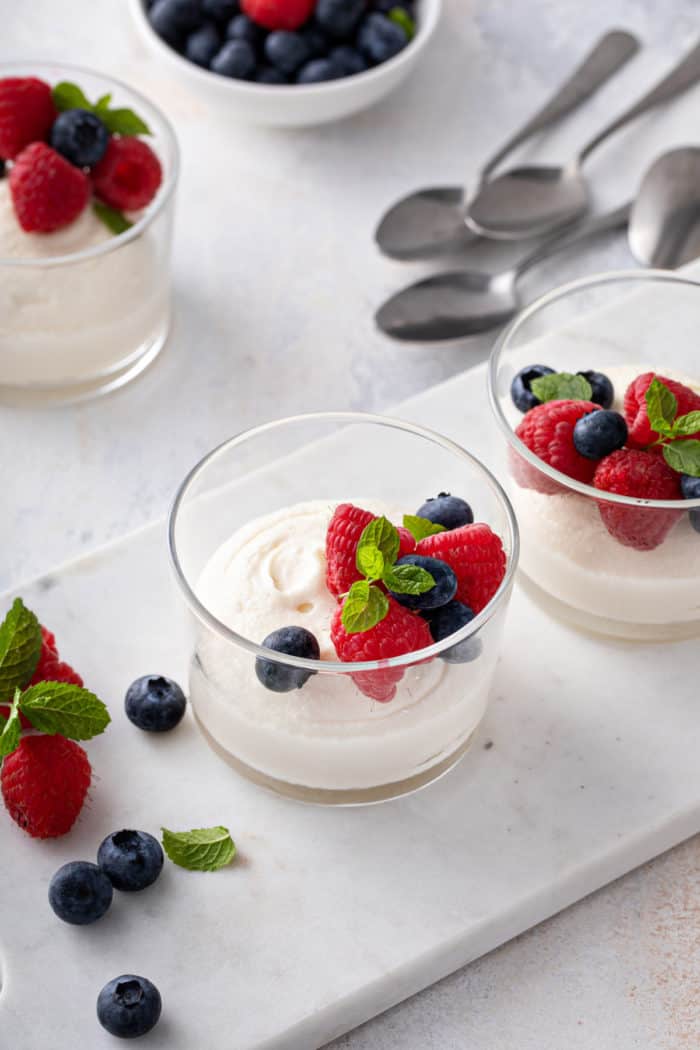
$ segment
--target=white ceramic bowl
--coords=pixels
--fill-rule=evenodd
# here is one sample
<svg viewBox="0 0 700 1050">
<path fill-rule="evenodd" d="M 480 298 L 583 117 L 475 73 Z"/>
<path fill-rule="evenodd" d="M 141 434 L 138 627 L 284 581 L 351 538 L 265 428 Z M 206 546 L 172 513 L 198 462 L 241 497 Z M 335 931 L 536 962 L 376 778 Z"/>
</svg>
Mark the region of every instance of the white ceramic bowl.
<svg viewBox="0 0 700 1050">
<path fill-rule="evenodd" d="M 130 0 L 132 14 L 142 37 L 155 53 L 169 62 L 192 88 L 227 106 L 227 114 L 238 120 L 280 127 L 307 126 L 338 120 L 369 107 L 394 90 L 417 64 L 437 24 L 443 0 L 419 0 L 416 36 L 400 53 L 388 61 L 365 72 L 337 80 L 309 85 L 264 85 L 226 77 L 206 70 L 189 61 L 160 39 L 148 21 L 143 0 Z"/>
</svg>

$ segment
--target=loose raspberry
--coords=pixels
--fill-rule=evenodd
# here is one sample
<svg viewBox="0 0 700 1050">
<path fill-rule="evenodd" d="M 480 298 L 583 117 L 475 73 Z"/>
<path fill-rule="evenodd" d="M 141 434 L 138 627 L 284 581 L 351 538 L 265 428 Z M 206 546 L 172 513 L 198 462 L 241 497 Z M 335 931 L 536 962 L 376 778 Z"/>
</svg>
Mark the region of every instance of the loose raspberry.
<svg viewBox="0 0 700 1050">
<path fill-rule="evenodd" d="M 159 159 L 147 143 L 136 137 L 125 136 L 110 139 L 105 155 L 92 171 L 92 179 L 95 195 L 106 204 L 119 210 L 134 211 L 144 208 L 151 202 L 162 182 L 162 169 Z"/>
<path fill-rule="evenodd" d="M 51 87 L 39 79 L 32 77 L 11 77 L 0 80 L 0 158 L 13 159 L 30 143 L 46 138 L 57 113 L 52 100 Z"/>
<path fill-rule="evenodd" d="M 414 553 L 416 549 L 416 540 L 408 529 L 401 526 L 396 528 L 399 535 L 400 545 L 397 560 L 406 555 Z"/>
<path fill-rule="evenodd" d="M 255 22 L 269 30 L 295 30 L 309 19 L 316 5 L 316 0 L 241 0 L 241 8 L 244 13 Z"/>
<path fill-rule="evenodd" d="M 454 570 L 458 580 L 457 600 L 468 606 L 476 613 L 480 612 L 496 593 L 505 574 L 506 566 L 506 555 L 500 538 L 485 523 L 475 523 L 422 538 L 417 545 L 417 553 L 445 561 Z"/>
<path fill-rule="evenodd" d="M 42 647 L 36 669 L 30 681 L 25 684 L 25 688 L 43 681 L 60 681 L 76 685 L 83 686 L 83 681 L 80 675 L 68 664 L 59 660 L 54 634 L 42 626 Z M 0 715 L 7 717 L 9 713 L 9 704 L 12 698 L 8 696 L 7 703 L 0 703 Z M 23 728 L 30 728 L 32 723 L 20 712 L 20 720 Z"/>
<path fill-rule="evenodd" d="M 590 483 L 594 474 L 596 462 L 578 454 L 573 441 L 573 430 L 578 419 L 600 407 L 593 402 L 574 400 L 557 400 L 538 405 L 526 413 L 514 432 L 531 451 L 547 464 L 563 473 L 584 483 Z M 560 486 L 530 464 L 515 452 L 511 458 L 511 468 L 518 483 L 524 487 L 533 488 L 540 492 L 553 493 L 560 491 Z"/>
<path fill-rule="evenodd" d="M 602 459 L 596 470 L 592 484 L 600 490 L 638 498 L 667 500 L 682 499 L 680 476 L 669 467 L 663 458 L 643 451 L 622 449 Z M 663 542 L 671 528 L 682 515 L 683 511 L 661 510 L 641 506 L 631 507 L 598 500 L 599 512 L 608 532 L 622 544 L 643 551 L 655 549 Z"/>
<path fill-rule="evenodd" d="M 17 749 L 4 759 L 0 773 L 0 787 L 5 805 L 12 819 L 33 837 L 42 838 L 58 837 L 69 831 L 80 813 L 91 781 L 91 768 L 85 751 L 77 744 L 59 735 L 37 735 L 23 737 Z"/>
<path fill-rule="evenodd" d="M 342 623 L 342 606 L 338 606 L 334 613 L 331 624 L 331 637 L 339 659 L 345 662 L 382 660 L 416 651 L 431 645 L 433 641 L 427 622 L 389 597 L 389 611 L 386 617 L 369 630 L 351 634 L 347 633 Z M 353 681 L 365 695 L 379 702 L 389 702 L 396 694 L 396 685 L 403 677 L 405 668 L 382 668 L 375 671 L 356 672 L 352 675 Z"/>
<path fill-rule="evenodd" d="M 678 415 L 684 415 L 692 411 L 700 410 L 700 395 L 685 385 L 652 372 L 647 372 L 635 379 L 628 387 L 624 397 L 624 413 L 628 426 L 628 445 L 633 448 L 644 448 L 657 440 L 659 436 L 650 426 L 645 395 L 653 379 L 658 378 L 676 397 L 678 404 Z M 700 439 L 700 431 L 690 437 Z"/>
<path fill-rule="evenodd" d="M 14 209 L 21 227 L 28 232 L 48 233 L 69 225 L 79 216 L 87 204 L 90 193 L 89 181 L 86 175 L 43 142 L 33 142 L 18 155 L 11 169 L 9 183 Z"/>
<path fill-rule="evenodd" d="M 328 526 L 326 541 L 327 574 L 326 579 L 328 590 L 337 597 L 349 591 L 353 582 L 360 579 L 361 575 L 356 566 L 356 550 L 362 532 L 376 516 L 363 509 L 345 502 L 337 507 Z"/>
</svg>

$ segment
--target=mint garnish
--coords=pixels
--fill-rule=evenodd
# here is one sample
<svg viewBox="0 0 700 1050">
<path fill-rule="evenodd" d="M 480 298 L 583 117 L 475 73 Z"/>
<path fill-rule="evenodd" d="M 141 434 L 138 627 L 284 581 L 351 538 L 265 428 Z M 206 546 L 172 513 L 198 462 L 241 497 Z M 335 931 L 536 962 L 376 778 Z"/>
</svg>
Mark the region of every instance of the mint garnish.
<svg viewBox="0 0 700 1050">
<path fill-rule="evenodd" d="M 654 445 L 661 446 L 665 462 L 675 471 L 695 477 L 700 477 L 700 440 L 682 440 L 700 431 L 700 411 L 695 410 L 676 418 L 678 410 L 678 401 L 673 393 L 659 378 L 654 376 L 645 394 L 649 424 L 652 430 L 660 435 Z"/>
<path fill-rule="evenodd" d="M 72 740 L 87 740 L 103 732 L 111 720 L 105 704 L 87 689 L 68 683 L 47 681 L 33 685 L 20 696 L 19 707 L 35 728 L 46 734 L 53 735 L 58 733 Z"/>
<path fill-rule="evenodd" d="M 40 656 L 42 643 L 41 628 L 35 615 L 25 607 L 21 599 L 17 598 L 0 626 L 0 700 L 13 694 L 15 689 L 24 687 L 30 680 L 36 668 Z"/>
<path fill-rule="evenodd" d="M 0 734 L 0 758 L 6 757 L 18 747 L 20 741 L 21 729 L 21 725 L 19 717 L 19 706 L 20 690 L 16 689 L 9 716 L 7 720 L 3 724 L 2 731 Z"/>
<path fill-rule="evenodd" d="M 442 525 L 434 523 L 428 519 L 413 515 L 404 515 L 403 520 L 403 527 L 406 528 L 417 542 L 428 536 L 437 534 L 446 530 Z"/>
<path fill-rule="evenodd" d="M 591 385 L 584 376 L 565 372 L 560 372 L 537 377 L 530 382 L 530 389 L 535 396 L 542 403 L 554 400 L 590 400 L 593 392 Z"/>
<path fill-rule="evenodd" d="M 148 135 L 152 134 L 148 126 L 133 110 L 126 108 L 110 109 L 111 95 L 104 95 L 93 105 L 89 101 L 80 87 L 73 83 L 65 81 L 59 83 L 53 88 L 52 93 L 54 104 L 60 112 L 77 108 L 86 110 L 93 113 L 100 118 L 110 133 L 124 135 Z"/>
<path fill-rule="evenodd" d="M 700 440 L 680 440 L 663 446 L 663 454 L 666 462 L 674 471 L 695 477 L 700 477 Z"/>
<path fill-rule="evenodd" d="M 368 554 L 377 551 L 381 554 L 385 564 L 392 564 L 398 555 L 400 540 L 397 530 L 386 517 L 378 517 L 369 523 L 363 531 L 358 544 L 356 562 L 359 571 L 364 572 L 360 564 L 361 558 L 365 558 Z"/>
<path fill-rule="evenodd" d="M 662 382 L 654 376 L 645 394 L 645 399 L 647 407 L 647 414 L 651 428 L 659 434 L 671 433 L 673 425 L 678 409 L 677 399 L 670 389 Z"/>
<path fill-rule="evenodd" d="M 700 411 L 695 410 L 684 415 L 675 420 L 673 426 L 673 433 L 674 437 L 690 436 L 700 432 Z"/>
<path fill-rule="evenodd" d="M 93 201 L 93 210 L 96 215 L 110 231 L 116 235 L 123 233 L 132 227 L 133 223 L 128 220 L 122 212 L 98 201 Z"/>
<path fill-rule="evenodd" d="M 230 863 L 236 854 L 236 847 L 227 828 L 219 825 L 211 828 L 193 829 L 189 831 L 174 832 L 162 827 L 162 844 L 165 852 L 174 863 L 189 870 L 208 871 L 215 871 Z"/>
<path fill-rule="evenodd" d="M 388 13 L 388 18 L 403 29 L 409 41 L 414 37 L 416 29 L 415 21 L 404 8 L 398 7 L 394 7 Z"/>
<path fill-rule="evenodd" d="M 392 592 L 413 595 L 419 595 L 427 592 L 436 584 L 432 574 L 420 566 L 408 565 L 402 565 L 390 568 L 384 574 L 383 581 Z"/>
<path fill-rule="evenodd" d="M 389 604 L 387 596 L 376 586 L 365 580 L 359 580 L 353 584 L 343 604 L 342 623 L 348 633 L 359 633 L 370 629 L 386 617 L 389 610 Z"/>
</svg>

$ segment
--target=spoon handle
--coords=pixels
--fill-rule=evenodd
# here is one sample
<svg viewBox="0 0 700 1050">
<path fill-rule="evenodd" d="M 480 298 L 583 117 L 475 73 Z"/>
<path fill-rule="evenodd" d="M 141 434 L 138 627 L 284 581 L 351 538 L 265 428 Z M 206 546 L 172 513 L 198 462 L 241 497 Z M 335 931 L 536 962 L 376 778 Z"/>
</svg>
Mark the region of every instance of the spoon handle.
<svg viewBox="0 0 700 1050">
<path fill-rule="evenodd" d="M 517 279 L 533 266 L 554 254 L 576 244 L 596 234 L 626 226 L 628 222 L 632 206 L 629 202 L 613 210 L 585 220 L 554 235 L 546 240 L 516 265 L 512 272 Z"/>
<path fill-rule="evenodd" d="M 635 104 L 600 132 L 583 148 L 578 157 L 579 164 L 607 138 L 615 132 L 639 116 L 656 106 L 673 98 L 700 80 L 700 41 L 672 70 Z"/>
<path fill-rule="evenodd" d="M 548 103 L 502 146 L 498 152 L 486 163 L 481 172 L 482 182 L 498 166 L 507 155 L 529 137 L 575 109 L 589 97 L 618 70 L 637 53 L 640 47 L 640 40 L 628 31 L 614 30 L 603 35 L 566 82 L 559 87 Z"/>
</svg>

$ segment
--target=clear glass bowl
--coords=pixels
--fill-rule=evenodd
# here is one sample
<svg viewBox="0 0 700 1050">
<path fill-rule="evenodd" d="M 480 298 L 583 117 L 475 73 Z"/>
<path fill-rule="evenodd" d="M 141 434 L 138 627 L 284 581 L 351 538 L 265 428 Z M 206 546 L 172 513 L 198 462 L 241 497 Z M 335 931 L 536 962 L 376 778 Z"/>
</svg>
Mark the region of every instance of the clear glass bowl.
<svg viewBox="0 0 700 1050">
<path fill-rule="evenodd" d="M 700 362 L 697 331 L 700 314 L 700 283 L 662 271 L 608 273 L 579 280 L 552 291 L 521 312 L 498 338 L 489 363 L 490 401 L 504 438 L 502 469 L 519 522 L 522 546 L 519 576 L 530 592 L 555 616 L 586 630 L 625 639 L 663 641 L 700 635 L 700 536 L 692 527 L 688 511 L 700 509 L 700 500 L 641 500 L 601 491 L 554 470 L 533 454 L 513 432 L 522 417 L 511 401 L 510 384 L 517 371 L 530 364 L 546 365 L 559 372 L 601 371 L 614 381 L 617 409 L 630 381 L 643 372 L 653 371 L 672 379 L 690 380 L 700 392 Z M 646 537 L 667 535 L 654 549 L 642 550 L 622 543 L 606 529 L 604 521 L 622 520 Z"/>
<path fill-rule="evenodd" d="M 464 753 L 485 711 L 518 556 L 518 529 L 509 503 L 497 481 L 474 457 L 444 437 L 405 422 L 357 413 L 324 413 L 282 419 L 242 433 L 211 452 L 185 477 L 170 515 L 169 542 L 176 578 L 190 614 L 193 646 L 189 689 L 193 712 L 208 742 L 244 776 L 281 794 L 308 801 L 348 804 L 378 801 L 413 791 L 449 770 Z M 427 649 L 386 660 L 351 664 L 338 661 L 327 634 L 335 601 L 325 587 L 324 527 L 338 502 L 353 502 L 376 512 L 390 509 L 395 523 L 437 491 L 459 493 L 469 500 L 477 520 L 487 522 L 502 539 L 509 560 L 505 577 L 491 602 L 461 631 Z M 284 608 L 276 627 L 295 623 L 318 631 L 322 660 L 287 657 L 259 646 L 269 629 L 256 628 L 257 610 L 269 611 L 269 602 Z M 262 656 L 281 664 L 315 672 L 301 689 L 277 694 L 262 687 L 255 674 L 255 658 Z M 397 696 L 387 704 L 374 701 L 358 687 L 364 673 L 397 679 Z M 222 557 L 221 546 L 245 526 L 248 544 L 243 580 L 229 574 L 230 552 Z M 278 546 L 269 516 L 278 513 L 283 525 L 301 516 L 290 537 Z M 465 640 L 474 659 L 458 664 L 440 658 L 448 648 Z M 233 629 L 226 611 L 232 597 L 244 606 Z"/>
<path fill-rule="evenodd" d="M 36 76 L 53 85 L 63 80 L 77 83 L 91 101 L 111 92 L 113 105 L 135 109 L 154 133 L 147 139 L 163 165 L 163 182 L 156 197 L 130 229 L 118 236 L 108 234 L 97 243 L 102 228 L 86 212 L 70 226 L 51 234 L 22 234 L 17 254 L 3 256 L 0 240 L 0 399 L 15 403 L 72 401 L 115 389 L 135 377 L 158 355 L 167 337 L 170 313 L 170 281 L 169 262 L 175 191 L 178 174 L 178 151 L 174 133 L 166 117 L 149 101 L 119 81 L 80 67 L 43 62 L 0 64 L 0 76 Z M 8 236 L 12 237 L 15 220 L 7 179 L 0 181 L 0 221 L 10 224 Z"/>
</svg>

